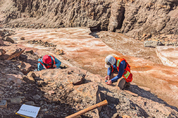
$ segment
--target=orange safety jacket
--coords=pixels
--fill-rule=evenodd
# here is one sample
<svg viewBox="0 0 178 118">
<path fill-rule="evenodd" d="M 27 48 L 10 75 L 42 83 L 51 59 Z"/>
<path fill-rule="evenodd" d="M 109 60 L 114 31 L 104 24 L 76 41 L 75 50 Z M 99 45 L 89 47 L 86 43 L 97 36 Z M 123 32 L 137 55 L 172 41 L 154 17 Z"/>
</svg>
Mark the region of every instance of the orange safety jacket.
<svg viewBox="0 0 178 118">
<path fill-rule="evenodd" d="M 124 60 L 126 63 L 126 69 L 125 67 L 124 72 L 122 76 L 126 81 L 127 82 L 131 82 L 133 78 L 132 77 L 132 73 L 130 71 L 130 66 L 124 58 L 120 58 L 115 56 L 114 57 L 116 60 L 116 66 L 119 73 L 119 71 L 120 63 Z M 110 67 L 112 68 L 111 72 L 114 72 L 114 70 L 113 66 Z"/>
<path fill-rule="evenodd" d="M 51 65 L 46 66 L 42 63 L 40 61 L 37 63 L 40 63 L 43 67 L 45 69 L 51 68 Z M 52 57 L 53 63 L 54 64 L 56 64 L 55 59 L 53 55 L 49 55 Z"/>
</svg>

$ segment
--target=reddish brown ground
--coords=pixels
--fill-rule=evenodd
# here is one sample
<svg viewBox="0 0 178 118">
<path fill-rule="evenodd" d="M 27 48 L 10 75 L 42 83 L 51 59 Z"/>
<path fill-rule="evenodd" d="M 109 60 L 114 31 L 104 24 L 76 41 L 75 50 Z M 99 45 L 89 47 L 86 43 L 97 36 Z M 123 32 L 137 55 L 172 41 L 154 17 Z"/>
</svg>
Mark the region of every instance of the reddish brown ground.
<svg viewBox="0 0 178 118">
<path fill-rule="evenodd" d="M 131 68 L 133 75 L 133 82 L 139 85 L 144 86 L 150 88 L 152 93 L 155 93 L 159 97 L 167 102 L 172 105 L 177 105 L 178 95 L 178 67 L 172 67 L 164 66 L 156 55 L 155 49 L 143 47 L 143 43 L 135 40 L 129 39 L 128 37 L 124 37 L 124 35 L 120 35 L 117 33 L 113 33 L 101 32 L 100 36 L 103 39 L 95 38 L 89 35 L 90 32 L 89 29 L 83 28 L 69 28 L 71 29 L 64 28 L 59 29 L 43 29 L 39 30 L 31 29 L 16 29 L 16 35 L 11 36 L 11 38 L 16 37 L 20 38 L 21 36 L 25 37 L 25 41 L 19 40 L 17 41 L 19 46 L 24 47 L 29 47 L 29 49 L 33 48 L 39 56 L 46 54 L 53 54 L 58 58 L 64 63 L 70 66 L 77 66 L 95 74 L 99 74 L 99 75 L 103 76 L 103 81 L 106 74 L 106 69 L 104 66 L 105 62 L 104 61 L 106 56 L 110 54 L 114 54 L 119 56 L 125 58 L 131 66 Z M 37 45 L 27 44 L 28 40 L 38 40 L 47 41 L 56 45 L 57 45 L 56 49 L 63 49 L 65 54 L 63 56 L 55 55 L 53 49 L 52 47 L 45 47 Z M 111 47 L 107 46 L 110 45 Z M 113 47 L 114 49 L 110 48 Z"/>
</svg>

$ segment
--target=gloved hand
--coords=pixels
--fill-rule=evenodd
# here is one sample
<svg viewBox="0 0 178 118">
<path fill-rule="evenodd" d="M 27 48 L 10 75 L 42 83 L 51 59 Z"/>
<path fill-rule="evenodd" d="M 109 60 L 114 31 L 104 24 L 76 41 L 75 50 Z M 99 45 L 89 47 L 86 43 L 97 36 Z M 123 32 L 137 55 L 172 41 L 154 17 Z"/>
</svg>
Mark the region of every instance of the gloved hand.
<svg viewBox="0 0 178 118">
<path fill-rule="evenodd" d="M 109 79 L 106 83 L 106 84 L 111 85 L 112 83 L 111 79 L 110 81 Z"/>
<path fill-rule="evenodd" d="M 57 67 L 54 63 L 53 67 L 56 68 Z"/>
<path fill-rule="evenodd" d="M 109 79 L 109 75 L 108 74 L 105 78 L 107 81 Z"/>
</svg>

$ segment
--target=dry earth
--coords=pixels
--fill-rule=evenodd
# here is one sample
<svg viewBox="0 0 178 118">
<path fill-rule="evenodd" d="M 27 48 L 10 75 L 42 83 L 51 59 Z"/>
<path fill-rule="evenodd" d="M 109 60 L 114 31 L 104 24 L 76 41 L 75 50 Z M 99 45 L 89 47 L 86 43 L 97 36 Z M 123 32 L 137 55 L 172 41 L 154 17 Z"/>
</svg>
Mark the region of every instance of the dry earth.
<svg viewBox="0 0 178 118">
<path fill-rule="evenodd" d="M 69 1 L 64 4 L 56 4 L 60 1 L 53 2 L 49 1 L 38 2 L 37 0 L 31 1 L 24 0 L 6 1 L 2 0 L 0 3 L 0 57 L 0 99 L 6 101 L 8 105 L 0 105 L 0 114 L 2 118 L 20 117 L 15 114 L 23 103 L 41 107 L 38 118 L 48 118 L 65 117 L 80 110 L 97 103 L 107 98 L 109 104 L 99 109 L 96 109 L 81 116 L 83 118 L 93 117 L 110 118 L 120 118 L 126 115 L 135 118 L 177 118 L 178 114 L 177 104 L 178 98 L 178 74 L 177 37 L 176 35 L 177 31 L 177 1 L 173 0 L 169 1 L 157 0 L 140 2 L 139 0 L 132 1 L 124 0 L 121 5 L 121 1 L 99 1 L 100 5 L 93 1 L 89 2 Z M 134 78 L 129 89 L 124 91 L 117 89 L 117 82 L 110 86 L 106 85 L 103 78 L 106 74 L 106 69 L 104 66 L 104 59 L 109 54 L 114 54 L 125 58 L 131 66 L 131 70 Z M 38 58 L 45 54 L 51 54 L 58 58 L 62 63 L 61 69 L 45 70 L 39 72 L 35 71 Z M 158 46 L 155 48 L 144 47 L 143 41 L 149 38 L 152 40 L 159 40 L 165 43 L 166 46 Z M 125 33 L 135 38 L 142 39 L 142 41 L 133 39 L 122 34 L 107 31 L 95 32 L 89 31 L 97 29 L 107 30 Z M 161 35 L 153 37 L 153 35 L 159 33 L 163 33 L 167 32 L 170 35 Z M 82 4 L 84 7 L 80 10 L 77 4 Z M 80 28 L 75 26 L 83 26 L 91 28 Z M 68 11 L 69 5 L 75 6 Z M 61 22 L 61 17 L 67 19 Z M 57 11 L 63 7 L 64 11 Z M 75 27 L 76 28 L 60 28 L 63 27 Z M 81 16 L 84 18 L 78 22 Z M 99 8 L 108 9 L 106 11 Z M 15 28 L 17 27 L 27 27 L 25 28 Z M 171 46 L 166 45 L 171 42 Z M 122 18 L 124 13 L 125 19 Z M 12 26 L 13 29 L 7 28 Z M 49 6 L 46 10 L 45 6 Z M 142 15 L 143 11 L 146 15 Z M 118 16 L 121 20 L 117 19 Z M 20 50 L 20 48 L 26 51 Z M 115 12 L 117 10 L 120 12 Z"/>
<path fill-rule="evenodd" d="M 7 86 L 1 86 L 1 99 L 7 100 L 7 107 L 2 110 L 2 116 L 7 117 L 15 117 L 14 113 L 18 110 L 23 103 L 41 107 L 38 117 L 64 117 L 77 111 L 97 103 L 107 98 L 109 104 L 96 111 L 89 112 L 81 117 L 114 117 L 121 117 L 126 114 L 132 117 L 177 117 L 178 112 L 176 107 L 177 99 L 177 71 L 178 67 L 163 66 L 156 55 L 155 48 L 146 48 L 140 45 L 137 40 L 132 40 L 131 46 L 130 50 L 134 50 L 134 52 L 124 52 L 122 45 L 126 43 L 129 38 L 117 33 L 111 33 L 111 36 L 116 36 L 111 38 L 107 32 L 100 32 L 99 36 L 103 38 L 96 38 L 90 35 L 91 33 L 89 29 L 85 28 L 63 28 L 59 29 L 22 29 L 4 30 L 3 37 L 4 46 L 0 47 L 6 51 L 6 54 L 2 56 L 1 69 L 2 69 L 1 74 L 3 78 L 0 82 Z M 117 87 L 115 82 L 113 86 L 109 86 L 104 83 L 104 75 L 106 74 L 106 70 L 104 66 L 104 59 L 107 54 L 116 54 L 127 59 L 131 66 L 134 79 L 129 90 L 121 91 Z M 37 58 L 45 54 L 52 54 L 60 60 L 61 60 L 63 69 L 49 70 L 38 72 L 32 71 L 36 68 Z M 3 61 L 3 60 L 8 58 L 15 50 L 21 48 L 26 50 L 20 57 L 20 61 L 15 60 Z M 114 41 L 117 37 L 120 42 L 117 46 L 119 47 L 120 53 L 107 45 L 107 38 Z M 91 97 L 86 97 L 85 90 L 90 91 Z M 76 83 L 81 83 L 78 85 L 72 84 L 73 78 Z M 98 89 L 91 89 L 90 84 Z M 85 92 L 83 93 L 74 92 L 79 90 Z M 59 53 L 59 50 L 63 50 L 63 54 Z M 80 82 L 83 76 L 85 81 Z M 9 40 L 5 40 L 7 36 L 9 37 Z M 137 53 L 141 56 L 136 57 Z M 78 74 L 76 70 L 79 69 Z M 107 34 L 107 37 L 103 37 Z M 140 48 L 137 47 L 137 43 Z M 142 51 L 145 53 L 140 53 Z M 150 53 L 150 51 L 155 54 Z M 71 69 L 73 67 L 73 72 Z"/>
</svg>

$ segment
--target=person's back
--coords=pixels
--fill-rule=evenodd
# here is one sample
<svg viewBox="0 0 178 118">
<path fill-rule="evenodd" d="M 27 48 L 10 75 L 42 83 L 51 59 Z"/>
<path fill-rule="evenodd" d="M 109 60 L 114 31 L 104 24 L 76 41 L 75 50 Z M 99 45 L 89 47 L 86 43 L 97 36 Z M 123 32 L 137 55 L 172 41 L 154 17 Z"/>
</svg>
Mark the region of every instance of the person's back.
<svg viewBox="0 0 178 118">
<path fill-rule="evenodd" d="M 37 63 L 38 71 L 45 69 L 51 69 L 56 68 L 60 68 L 61 63 L 58 59 L 51 55 L 44 55 L 43 57 L 38 59 L 38 65 Z"/>
</svg>

